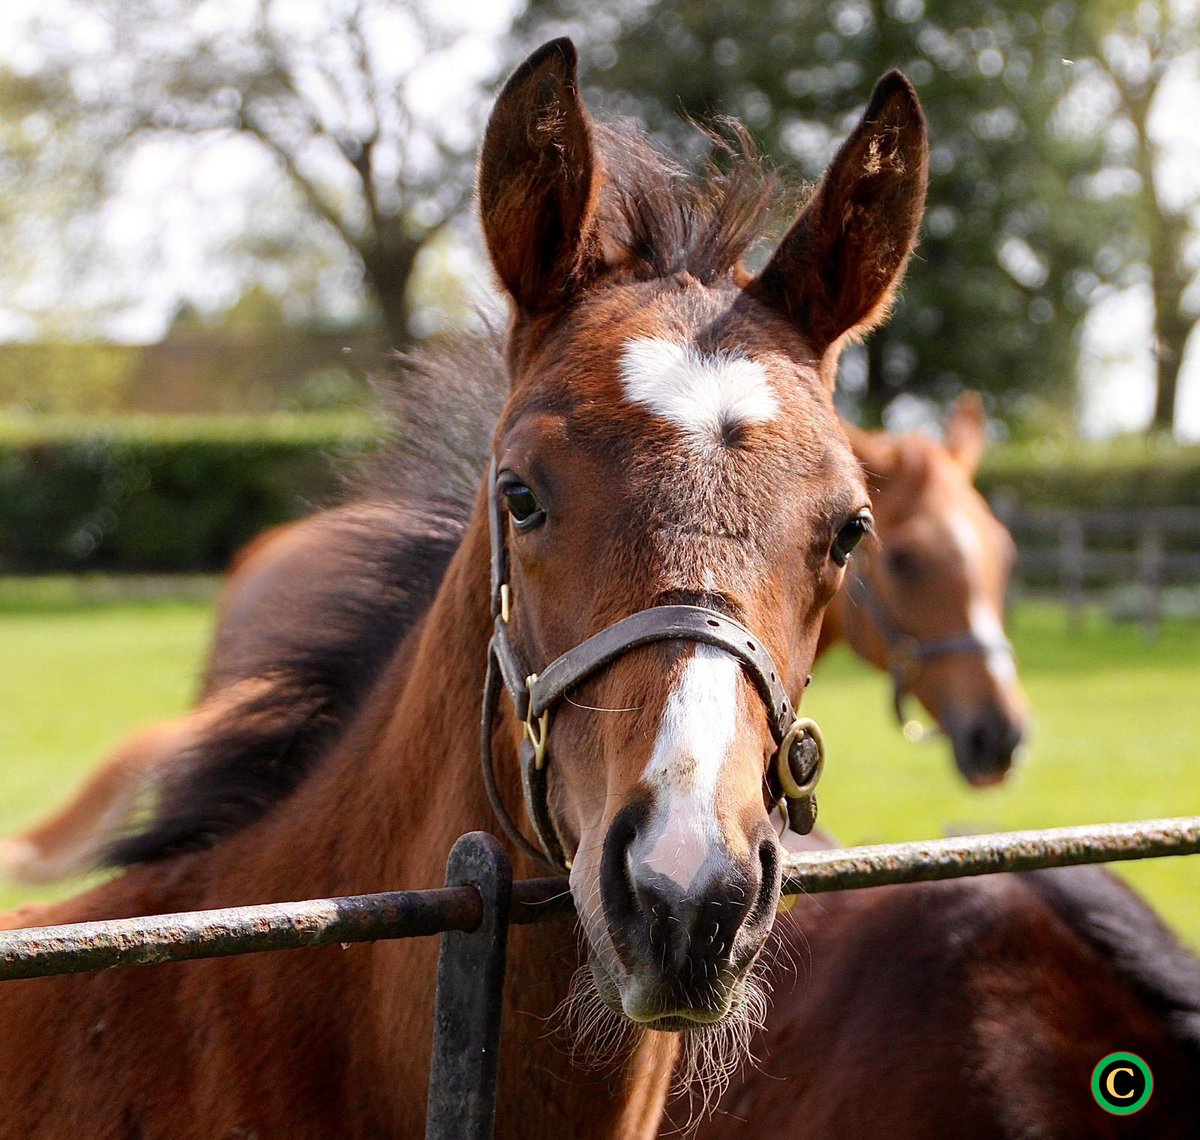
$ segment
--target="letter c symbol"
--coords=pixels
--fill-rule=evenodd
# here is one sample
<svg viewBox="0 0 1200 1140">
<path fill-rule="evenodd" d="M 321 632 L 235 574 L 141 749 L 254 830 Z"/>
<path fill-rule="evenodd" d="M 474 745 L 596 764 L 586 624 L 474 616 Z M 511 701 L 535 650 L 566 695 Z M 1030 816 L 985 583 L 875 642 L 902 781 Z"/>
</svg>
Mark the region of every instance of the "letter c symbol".
<svg viewBox="0 0 1200 1140">
<path fill-rule="evenodd" d="M 1127 1068 L 1124 1067 L 1111 1069 L 1106 1081 L 1106 1088 L 1109 1094 L 1115 1099 L 1131 1099 L 1136 1094 L 1133 1090 L 1124 1094 L 1119 1093 L 1114 1084 L 1114 1078 L 1119 1073 L 1127 1073 L 1133 1077 L 1134 1071 L 1132 1068 Z"/>
</svg>

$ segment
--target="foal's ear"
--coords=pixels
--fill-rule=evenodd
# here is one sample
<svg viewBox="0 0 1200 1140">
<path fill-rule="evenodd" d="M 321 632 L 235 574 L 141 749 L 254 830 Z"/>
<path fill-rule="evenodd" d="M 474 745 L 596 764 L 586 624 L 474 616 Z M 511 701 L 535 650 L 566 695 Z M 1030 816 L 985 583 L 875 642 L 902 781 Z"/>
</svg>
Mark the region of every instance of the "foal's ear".
<svg viewBox="0 0 1200 1140">
<path fill-rule="evenodd" d="M 757 280 L 749 287 L 762 299 L 786 312 L 803 330 L 822 355 L 847 334 L 861 334 L 883 321 L 916 239 L 924 207 L 928 173 L 928 150 L 924 115 L 913 87 L 899 71 L 891 71 L 878 82 L 862 119 L 838 151 L 810 199 Z"/>
<path fill-rule="evenodd" d="M 959 395 L 949 409 L 943 427 L 944 446 L 969 476 L 974 477 L 987 447 L 986 416 L 982 398 L 978 392 L 967 390 Z"/>
<path fill-rule="evenodd" d="M 483 231 L 494 269 L 524 315 L 533 315 L 557 309 L 583 281 L 588 260 L 597 257 L 593 232 L 598 181 L 589 118 L 578 93 L 576 49 L 565 37 L 543 45 L 522 64 L 504 86 L 490 116 L 482 148 L 478 176 L 478 193 Z"/>
</svg>

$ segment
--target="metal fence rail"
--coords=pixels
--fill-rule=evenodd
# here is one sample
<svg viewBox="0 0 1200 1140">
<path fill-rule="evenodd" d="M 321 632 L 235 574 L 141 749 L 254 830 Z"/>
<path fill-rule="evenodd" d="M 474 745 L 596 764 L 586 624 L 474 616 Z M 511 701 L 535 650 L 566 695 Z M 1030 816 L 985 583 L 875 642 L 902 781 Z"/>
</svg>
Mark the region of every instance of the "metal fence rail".
<svg viewBox="0 0 1200 1140">
<path fill-rule="evenodd" d="M 28 979 L 118 967 L 441 933 L 425 1140 L 493 1140 L 501 1040 L 500 1029 L 508 926 L 567 918 L 575 913 L 565 878 L 511 881 L 511 865 L 499 841 L 483 832 L 461 836 L 450 855 L 445 887 L 422 891 L 395 892 L 104 921 L 0 932 L 0 980 Z M 1101 862 L 1200 853 L 1200 816 L 1119 824 L 1065 828 L 791 854 L 784 862 L 784 893 L 790 895 Z"/>
<path fill-rule="evenodd" d="M 477 888 L 468 884 L 421 891 L 393 892 L 4 931 L 0 931 L 0 981 L 193 959 L 476 930 L 484 919 L 484 906 Z M 784 860 L 784 894 L 811 893 L 1072 865 L 1200 853 L 1200 816 L 1146 821 L 983 835 L 792 854 Z M 575 912 L 565 878 L 546 878 L 513 882 L 509 924 L 521 925 L 571 917 Z"/>
</svg>

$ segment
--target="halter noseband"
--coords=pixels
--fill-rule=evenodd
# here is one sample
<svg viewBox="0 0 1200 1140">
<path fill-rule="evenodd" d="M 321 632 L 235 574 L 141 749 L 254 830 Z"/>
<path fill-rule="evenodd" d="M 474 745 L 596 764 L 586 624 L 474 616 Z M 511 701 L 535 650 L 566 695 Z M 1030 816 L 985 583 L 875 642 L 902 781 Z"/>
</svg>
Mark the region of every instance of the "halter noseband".
<svg viewBox="0 0 1200 1140">
<path fill-rule="evenodd" d="M 903 706 L 913 680 L 928 661 L 955 654 L 975 654 L 987 656 L 993 653 L 1013 654 L 1012 644 L 1003 636 L 984 638 L 969 630 L 935 639 L 923 640 L 904 632 L 893 618 L 882 600 L 871 587 L 864 573 L 852 564 L 847 586 L 852 604 L 860 604 L 869 612 L 882 634 L 887 648 L 886 664 L 893 683 L 892 705 L 896 720 L 906 738 L 915 742 L 939 735 L 938 730 L 920 727 L 919 723 L 906 718 Z M 856 613 L 852 605 L 849 612 Z"/>
<path fill-rule="evenodd" d="M 813 828 L 816 817 L 815 789 L 824 767 L 825 748 L 817 723 L 797 716 L 769 652 L 745 625 L 717 611 L 700 606 L 670 605 L 648 608 L 621 619 L 559 656 L 537 674 L 527 670 L 510 638 L 511 594 L 503 509 L 497 492 L 497 467 L 493 459 L 488 475 L 488 501 L 491 554 L 491 606 L 495 629 L 489 643 L 481 722 L 481 763 L 484 782 L 491 806 L 506 834 L 522 852 L 558 871 L 570 869 L 550 813 L 547 796 L 548 742 L 552 709 L 570 690 L 635 647 L 666 640 L 684 640 L 716 646 L 738 659 L 765 705 L 776 749 L 772 763 L 792 829 L 804 835 Z M 537 844 L 527 838 L 504 807 L 495 778 L 492 751 L 493 729 L 501 684 L 507 690 L 524 731 L 519 756 L 525 805 Z"/>
</svg>

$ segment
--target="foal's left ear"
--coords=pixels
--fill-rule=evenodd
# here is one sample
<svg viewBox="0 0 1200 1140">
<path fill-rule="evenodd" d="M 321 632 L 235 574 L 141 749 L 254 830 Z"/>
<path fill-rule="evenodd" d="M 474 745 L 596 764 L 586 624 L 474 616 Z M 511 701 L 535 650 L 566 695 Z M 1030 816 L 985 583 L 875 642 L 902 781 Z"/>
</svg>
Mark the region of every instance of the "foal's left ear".
<svg viewBox="0 0 1200 1140">
<path fill-rule="evenodd" d="M 862 119 L 840 148 L 810 199 L 759 277 L 749 287 L 758 297 L 782 310 L 801 327 L 823 358 L 830 377 L 838 343 L 848 334 L 862 334 L 883 321 L 916 239 L 923 212 L 928 175 L 928 149 L 924 116 L 914 88 L 899 71 L 889 72 L 878 82 Z"/>
<path fill-rule="evenodd" d="M 978 392 L 967 390 L 959 395 L 949 409 L 943 427 L 943 438 L 945 447 L 969 476 L 973 477 L 977 471 L 987 447 L 986 425 L 987 421 L 982 398 Z"/>
<path fill-rule="evenodd" d="M 499 277 L 523 315 L 531 316 L 559 309 L 581 284 L 598 257 L 594 220 L 599 181 L 589 118 L 578 91 L 577 54 L 573 43 L 564 37 L 541 46 L 518 68 L 501 91 L 488 122 L 479 163 L 478 190 L 481 219 L 489 254 Z"/>
</svg>

